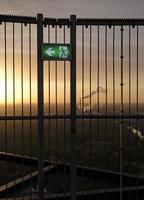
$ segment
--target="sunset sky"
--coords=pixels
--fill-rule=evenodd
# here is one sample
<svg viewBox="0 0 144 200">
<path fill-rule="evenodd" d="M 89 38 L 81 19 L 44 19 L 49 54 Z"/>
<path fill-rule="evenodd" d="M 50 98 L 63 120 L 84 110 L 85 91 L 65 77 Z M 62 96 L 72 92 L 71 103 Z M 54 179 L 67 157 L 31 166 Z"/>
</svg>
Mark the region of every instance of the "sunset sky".
<svg viewBox="0 0 144 200">
<path fill-rule="evenodd" d="M 4 14 L 11 14 L 30 15 L 35 15 L 39 12 L 43 13 L 45 16 L 56 17 L 67 17 L 71 14 L 75 14 L 79 17 L 92 17 L 96 18 L 111 17 L 139 17 L 143 18 L 143 13 L 144 1 L 142 0 L 24 0 L 26 1 L 20 0 L 1 0 L 0 3 L 0 12 Z"/>
<path fill-rule="evenodd" d="M 37 13 L 42 13 L 48 17 L 68 17 L 72 14 L 76 14 L 77 17 L 92 18 L 144 18 L 144 0 L 123 0 L 119 1 L 115 0 L 72 0 L 74 1 L 66 0 L 31 0 L 27 1 L 17 0 L 0 0 L 0 14 L 10 14 L 21 15 L 36 16 Z M 12 64 L 13 60 L 12 55 L 12 33 L 12 25 L 7 26 L 7 65 L 8 69 L 7 76 L 7 103 L 13 103 L 13 77 Z M 20 30 L 19 24 L 16 28 L 16 33 L 15 37 L 16 41 L 15 46 L 15 67 L 16 71 L 15 76 L 16 77 L 15 84 L 15 102 L 21 102 L 22 95 L 21 88 L 21 71 L 20 67 L 21 63 L 20 52 L 21 45 Z M 25 102 L 29 102 L 30 94 L 28 93 L 29 87 L 29 69 L 28 50 L 29 46 L 28 39 L 28 27 L 23 27 L 24 32 L 23 36 L 24 50 L 24 75 L 23 79 L 24 83 L 23 96 Z M 3 24 L 0 28 L 0 36 L 2 38 L 0 53 L 0 66 L 1 70 L 0 77 L 0 103 L 5 103 L 5 70 L 4 45 Z M 82 38 L 81 33 L 81 28 L 78 28 L 77 35 L 77 58 L 78 56 L 77 65 L 77 76 L 78 80 L 77 85 L 78 91 L 77 100 L 81 98 L 82 87 L 81 83 L 82 79 L 81 72 L 82 74 L 82 52 L 81 48 L 82 46 L 81 42 Z M 140 97 L 144 96 L 143 89 L 144 91 L 143 80 L 144 70 L 142 66 L 144 65 L 143 57 L 144 49 L 144 30 L 141 28 L 139 36 L 139 95 Z M 32 27 L 32 101 L 36 103 L 36 84 L 37 86 L 36 77 L 36 27 Z M 108 102 L 112 102 L 112 29 L 108 29 Z M 89 66 L 90 62 L 89 57 L 90 46 L 89 41 L 89 27 L 85 32 L 85 58 L 84 62 L 85 68 L 85 84 L 84 91 L 85 95 L 89 94 L 90 85 L 89 80 Z M 116 31 L 117 36 L 115 61 L 116 69 L 116 88 L 117 102 L 120 98 L 120 30 L 118 27 Z M 134 103 L 136 99 L 136 29 L 132 29 L 132 47 L 132 89 L 133 91 L 132 96 Z M 105 50 L 104 42 L 105 38 L 105 31 L 102 27 L 100 34 L 100 86 L 105 88 L 105 62 L 104 58 Z M 97 68 L 96 70 L 97 59 L 95 56 L 97 52 L 97 30 L 95 26 L 92 33 L 92 50 L 93 54 L 92 61 L 92 85 L 92 90 L 96 90 L 96 76 Z M 124 66 L 125 90 L 124 88 L 125 100 L 127 103 L 128 99 L 128 30 L 126 27 L 124 35 L 124 51 L 125 57 Z M 64 90 L 63 77 L 63 62 L 59 63 L 58 76 L 58 92 L 59 102 L 63 102 Z M 55 63 L 52 61 L 51 68 L 51 101 L 54 102 L 56 97 L 55 94 Z M 44 64 L 45 76 L 45 99 L 48 99 L 48 88 L 47 63 Z M 67 102 L 69 102 L 69 63 L 67 62 L 67 77 L 66 84 Z M 58 30 L 59 36 L 58 41 L 62 42 L 63 38 L 61 30 Z M 105 100 L 105 95 L 101 94 L 100 98 L 103 103 Z M 67 42 L 69 42 L 69 33 L 67 29 L 66 38 Z M 52 35 L 51 39 L 54 43 L 53 29 L 50 35 Z M 45 29 L 44 34 L 46 39 L 47 34 Z M 139 101 L 143 101 L 141 97 Z"/>
</svg>

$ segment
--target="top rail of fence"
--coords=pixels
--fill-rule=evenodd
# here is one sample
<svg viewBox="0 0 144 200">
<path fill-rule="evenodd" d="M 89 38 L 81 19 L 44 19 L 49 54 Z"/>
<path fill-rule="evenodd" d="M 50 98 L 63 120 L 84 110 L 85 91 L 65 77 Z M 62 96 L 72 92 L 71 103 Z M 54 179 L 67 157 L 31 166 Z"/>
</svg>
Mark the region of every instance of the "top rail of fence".
<svg viewBox="0 0 144 200">
<path fill-rule="evenodd" d="M 133 26 L 137 25 L 142 26 L 144 25 L 144 18 L 130 18 L 132 19 L 126 18 L 106 18 L 108 19 L 102 18 L 77 18 L 76 23 L 76 25 L 83 25 L 87 26 L 89 25 L 106 26 L 122 26 L 120 25 L 127 26 Z M 32 24 L 37 24 L 37 17 L 31 16 L 25 16 L 7 15 L 0 15 L 0 23 L 5 22 L 17 23 Z M 69 26 L 70 24 L 70 19 L 68 18 L 51 18 L 45 17 L 43 21 L 44 26 L 45 25 L 62 26 L 64 25 Z"/>
</svg>

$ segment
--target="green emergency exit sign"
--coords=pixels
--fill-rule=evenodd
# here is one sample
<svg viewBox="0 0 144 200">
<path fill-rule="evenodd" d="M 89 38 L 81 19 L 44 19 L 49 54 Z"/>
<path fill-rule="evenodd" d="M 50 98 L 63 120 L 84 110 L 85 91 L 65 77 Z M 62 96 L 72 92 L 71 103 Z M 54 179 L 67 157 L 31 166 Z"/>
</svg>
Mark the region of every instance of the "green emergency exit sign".
<svg viewBox="0 0 144 200">
<path fill-rule="evenodd" d="M 45 60 L 71 60 L 71 45 L 69 44 L 52 43 L 44 43 L 42 46 L 42 59 Z"/>
</svg>

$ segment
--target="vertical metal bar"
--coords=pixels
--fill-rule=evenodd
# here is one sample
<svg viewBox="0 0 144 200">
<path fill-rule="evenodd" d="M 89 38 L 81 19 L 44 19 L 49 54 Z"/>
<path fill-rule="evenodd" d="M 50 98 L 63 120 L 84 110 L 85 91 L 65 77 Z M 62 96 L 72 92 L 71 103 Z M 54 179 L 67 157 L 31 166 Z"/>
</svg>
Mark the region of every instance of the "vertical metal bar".
<svg viewBox="0 0 144 200">
<path fill-rule="evenodd" d="M 66 186 L 66 121 L 64 118 L 64 146 L 63 144 L 64 148 L 64 156 L 63 154 L 64 158 L 64 177 L 65 183 L 64 183 Z M 64 97 L 63 95 L 64 99 L 64 109 L 63 113 L 64 111 L 64 117 L 66 114 L 66 61 L 64 61 Z M 66 38 L 66 34 L 65 25 L 63 28 L 63 41 L 65 45 Z M 66 199 L 65 192 L 66 192 L 64 188 L 64 199 Z"/>
<path fill-rule="evenodd" d="M 100 67 L 100 44 L 98 43 L 100 43 L 99 39 L 101 39 L 99 37 L 100 33 L 98 32 L 100 32 L 99 28 L 100 30 L 99 25 L 97 31 L 98 31 L 97 34 L 97 55 L 98 53 L 97 58 L 97 112 L 99 116 L 99 105 L 100 101 L 99 103 L 100 100 L 99 95 L 99 90 L 98 92 L 99 88 L 99 83 L 100 79 L 99 81 Z M 98 119 L 97 123 L 98 121 L 98 127 L 97 125 L 98 129 L 97 131 L 98 135 L 98 141 L 99 139 L 99 117 Z M 98 146 L 98 154 L 99 152 L 99 144 Z M 99 158 L 99 155 L 98 156 Z"/>
<path fill-rule="evenodd" d="M 58 94 L 57 96 L 58 90 L 58 73 L 57 64 L 58 64 L 56 60 L 55 63 L 55 99 L 56 113 L 56 117 L 58 114 L 58 104 L 57 99 L 58 101 Z M 55 143 L 56 141 L 55 148 L 55 152 L 56 164 L 55 162 L 56 166 L 56 174 L 57 172 L 58 158 L 58 121 L 57 119 L 55 120 L 56 124 L 56 139 Z M 57 43 L 57 26 L 55 26 L 55 43 Z"/>
<path fill-rule="evenodd" d="M 48 61 L 48 85 L 49 83 L 48 88 L 49 93 L 48 98 L 48 113 L 50 117 L 51 111 L 51 101 L 50 103 L 51 99 L 50 97 L 51 91 L 51 79 L 50 81 L 51 70 L 50 61 Z M 48 149 L 49 161 L 51 157 L 51 131 L 50 133 L 51 127 L 51 122 L 49 118 L 49 126 L 48 128 L 49 136 Z M 48 43 L 50 43 L 50 25 L 48 25 Z"/>
<path fill-rule="evenodd" d="M 56 114 L 57 117 L 58 113 L 58 70 L 57 65 L 58 67 L 58 63 L 59 62 L 55 61 L 55 98 Z M 56 128 L 55 133 L 56 133 L 55 138 L 56 136 L 55 141 L 55 157 L 56 161 L 55 159 L 56 171 L 56 176 L 58 176 L 58 119 L 55 119 L 55 121 L 56 125 L 55 123 Z M 55 26 L 55 43 L 57 43 L 57 37 L 58 39 L 57 34 L 57 26 Z M 56 194 L 56 198 L 57 200 L 57 196 Z"/>
<path fill-rule="evenodd" d="M 90 113 L 89 113 L 91 117 L 92 112 L 91 114 L 92 106 L 92 93 L 91 95 L 92 91 L 92 82 L 91 84 L 92 80 L 91 82 L 92 76 L 92 27 L 90 24 L 90 30 L 89 28 L 90 33 L 89 31 L 90 37 L 90 41 L 89 39 L 90 44 L 89 59 L 89 65 L 90 69 L 88 70 L 90 70 L 89 75 L 89 91 L 90 101 L 89 99 L 90 107 Z M 92 161 L 92 121 L 93 120 L 89 119 L 89 135 L 90 133 L 89 138 L 89 161 L 91 167 Z M 90 170 L 90 174 L 89 177 L 91 180 L 92 176 L 92 172 Z M 90 199 L 92 199 L 92 196 L 90 196 Z"/>
<path fill-rule="evenodd" d="M 14 35 L 15 31 L 15 25 L 13 22 L 13 114 L 15 117 L 15 33 Z M 14 157 L 15 155 L 15 120 L 13 126 L 14 124 L 14 138 L 13 149 Z M 15 162 L 15 157 L 14 160 Z"/>
<path fill-rule="evenodd" d="M 89 76 L 90 86 L 89 88 L 90 92 L 89 90 L 90 98 L 90 116 L 92 113 L 91 114 L 92 106 L 92 94 L 91 96 L 92 90 L 92 28 L 90 25 L 90 53 L 89 51 L 90 55 L 89 54 L 90 58 L 90 64 L 89 62 L 90 66 L 90 72 Z M 91 161 L 92 157 L 92 122 L 90 118 L 90 145 L 89 143 L 90 147 L 89 155 L 90 159 L 90 164 L 92 160 Z M 91 175 L 92 177 L 92 174 Z"/>
<path fill-rule="evenodd" d="M 100 38 L 100 28 L 98 25 L 97 30 L 97 113 L 99 116 L 99 100 L 100 102 L 99 94 L 98 89 L 99 91 L 99 85 L 100 79 L 99 81 L 100 69 L 100 40 L 99 42 Z M 97 141 L 98 139 L 97 148 L 97 159 L 99 162 L 100 158 L 100 147 L 99 142 L 100 138 L 99 133 L 100 122 L 98 117 L 97 122 Z M 98 172 L 97 178 L 99 181 L 100 176 Z M 101 164 L 97 162 L 98 168 L 102 166 L 99 165 Z M 100 199 L 100 198 L 98 194 L 98 199 Z"/>
<path fill-rule="evenodd" d="M 48 63 L 48 93 L 49 91 L 48 98 L 48 114 L 50 117 L 51 111 L 51 100 L 50 95 L 51 97 L 50 93 L 51 95 L 51 77 L 50 79 L 51 75 L 51 65 L 49 60 Z M 50 161 L 51 157 L 51 121 L 49 118 L 48 123 L 48 135 L 49 133 L 48 138 L 49 136 L 48 141 L 48 157 Z M 50 25 L 48 25 L 48 42 L 49 44 L 51 39 L 50 30 Z"/>
<path fill-rule="evenodd" d="M 123 169 L 123 115 L 124 111 L 123 102 L 123 85 L 124 87 L 123 78 L 123 58 L 124 60 L 123 51 L 123 33 L 124 29 L 122 25 L 121 28 L 121 57 L 120 55 L 121 63 L 121 84 L 120 82 L 121 90 L 121 116 L 120 131 L 120 200 L 124 199 L 123 198 L 123 179 L 122 175 Z"/>
<path fill-rule="evenodd" d="M 13 22 L 13 115 L 14 117 L 16 113 L 15 108 L 16 107 L 15 104 L 15 25 Z M 15 140 L 15 132 L 16 124 L 14 119 L 13 122 L 13 138 L 14 136 L 13 141 L 13 148 L 14 160 L 14 164 L 16 162 L 15 155 L 16 151 L 15 153 L 15 143 L 16 145 Z M 14 186 L 15 184 L 15 176 L 14 178 Z M 16 187 L 15 189 L 15 195 L 16 193 Z"/>
<path fill-rule="evenodd" d="M 30 117 L 32 114 L 32 94 L 31 96 L 32 90 L 32 85 L 31 87 L 32 79 L 32 67 L 31 69 L 32 65 L 32 61 L 31 52 L 32 54 L 31 49 L 32 51 L 31 47 L 32 49 L 31 44 L 31 24 L 29 24 L 29 86 L 30 84 L 29 91 L 29 96 L 30 94 L 29 99 L 30 103 L 29 107 L 30 111 Z M 31 168 L 32 166 L 32 122 L 30 119 L 30 150 L 31 164 Z M 31 200 L 32 198 L 32 183 L 33 185 L 32 177 L 32 173 L 31 176 Z"/>
<path fill-rule="evenodd" d="M 24 112 L 23 99 L 23 25 L 21 22 L 21 102 L 22 116 L 22 118 L 24 113 L 23 110 Z M 24 122 L 22 119 L 22 132 L 21 130 L 22 136 L 21 134 L 22 138 L 21 149 L 22 161 L 22 165 L 24 165 L 24 140 L 23 142 L 24 134 L 24 129 L 23 131 L 24 127 Z M 24 199 L 24 180 L 23 178 L 22 191 L 22 199 Z"/>
<path fill-rule="evenodd" d="M 70 18 L 71 25 L 70 32 L 70 39 L 72 50 L 71 70 L 70 68 L 71 75 L 71 83 L 70 87 L 71 99 L 71 200 L 76 200 L 76 17 L 75 15 L 71 15 Z"/>
<path fill-rule="evenodd" d="M 7 29 L 6 23 L 5 21 L 4 26 L 4 33 L 5 47 L 5 116 L 7 116 L 7 111 L 8 113 L 7 109 L 8 111 L 7 106 L 7 34 L 6 27 Z M 7 121 L 5 121 L 5 151 L 7 155 Z"/>
<path fill-rule="evenodd" d="M 82 96 L 80 100 L 80 104 L 81 112 L 80 114 L 84 115 L 84 85 L 85 87 L 84 82 L 85 69 L 85 65 L 83 64 L 85 64 L 84 59 L 84 49 L 85 45 L 84 40 L 85 35 L 83 34 L 85 34 L 84 30 L 84 26 L 82 26 Z M 84 141 L 84 119 L 82 119 L 82 145 Z"/>
<path fill-rule="evenodd" d="M 105 26 L 105 87 L 106 91 L 105 96 L 105 116 L 107 117 L 107 26 Z M 105 120 L 105 152 L 107 158 L 107 118 Z M 107 174 L 105 174 L 105 183 L 107 187 Z M 107 166 L 107 161 L 105 161 L 105 168 L 104 166 L 105 170 L 110 166 Z M 107 191 L 105 192 L 106 198 L 107 200 Z"/>
<path fill-rule="evenodd" d="M 84 53 L 85 45 L 84 41 L 85 35 L 84 26 L 82 26 L 82 34 L 81 32 L 82 36 L 82 96 L 80 100 L 80 104 L 81 112 L 80 114 L 84 115 L 84 89 L 85 85 L 84 82 L 85 70 L 85 66 L 84 55 L 85 51 Z M 82 137 L 81 142 L 82 140 L 82 146 L 84 143 L 84 119 L 82 119 L 82 131 L 81 129 L 82 133 Z M 82 170 L 82 175 L 84 178 L 84 170 Z M 84 199 L 84 194 L 82 197 L 82 200 Z"/>
<path fill-rule="evenodd" d="M 139 86 L 138 88 L 139 84 L 139 26 L 137 26 L 137 54 L 136 52 L 137 56 L 137 60 L 136 75 L 136 82 L 137 86 L 136 84 L 137 91 L 135 92 L 137 92 L 136 94 L 137 98 L 136 96 L 137 105 L 137 109 L 136 107 L 137 111 L 137 117 L 139 113 L 139 103 L 138 105 L 139 101 Z"/>
<path fill-rule="evenodd" d="M 48 99 L 48 115 L 50 116 L 51 109 L 50 106 L 50 97 L 51 89 L 50 91 L 51 86 L 50 82 L 51 83 L 50 79 L 51 71 L 50 65 L 50 61 L 48 61 L 48 92 L 49 90 Z M 49 159 L 50 161 L 51 151 L 51 147 L 50 138 L 51 140 L 50 135 L 50 120 L 47 121 L 49 122 L 48 125 L 49 123 L 48 130 L 49 137 L 48 141 L 49 139 L 48 144 L 48 153 Z M 50 25 L 48 25 L 48 43 L 50 43 Z"/>
<path fill-rule="evenodd" d="M 137 103 L 136 111 L 137 115 L 136 124 L 137 134 L 138 136 L 139 123 L 138 125 L 139 120 L 138 122 L 139 110 L 139 26 L 137 26 L 137 47 L 136 47 L 137 49 L 136 58 L 137 56 L 136 60 L 137 58 L 136 75 L 136 105 Z M 136 179 L 136 200 L 138 200 L 138 187 L 137 189 L 138 185 L 138 172 L 137 170 Z M 138 146 L 138 141 L 136 144 L 136 155 L 138 155 L 138 150 L 137 152 Z M 136 159 L 136 166 L 138 170 L 138 159 Z"/>
<path fill-rule="evenodd" d="M 131 115 L 131 26 L 129 26 L 129 116 Z M 130 128 L 131 126 L 131 119 L 129 118 L 129 126 Z M 129 190 L 129 200 L 130 200 L 131 196 L 131 192 Z M 129 127 L 129 135 L 130 133 L 131 135 L 131 131 Z M 129 179 L 129 185 L 131 185 L 130 178 Z"/>
<path fill-rule="evenodd" d="M 115 26 L 113 26 L 113 115 L 115 115 Z M 115 149 L 115 121 L 113 118 L 113 157 L 114 159 Z M 115 184 L 115 178 L 113 175 L 113 187 Z M 113 193 L 113 200 L 114 200 L 114 191 Z"/>
<path fill-rule="evenodd" d="M 43 42 L 43 14 L 37 14 L 37 56 L 38 72 L 37 70 L 38 88 L 38 192 L 39 200 L 43 200 L 44 198 L 44 146 L 44 135 L 43 112 L 44 114 L 43 107 L 43 62 L 41 56 L 41 46 Z"/>
<path fill-rule="evenodd" d="M 55 119 L 55 160 L 56 172 L 56 176 L 58 176 L 58 119 Z M 56 60 L 55 62 L 55 113 L 57 117 L 58 113 L 58 104 L 57 99 L 58 101 L 58 94 L 57 96 L 58 90 L 58 67 L 57 69 L 58 64 Z M 55 43 L 57 43 L 57 24 L 55 27 Z M 56 194 L 56 198 L 57 200 L 57 196 Z"/>
<path fill-rule="evenodd" d="M 5 51 L 4 49 L 5 53 L 5 117 L 6 117 L 8 113 L 7 102 L 7 34 L 6 27 L 7 29 L 6 23 L 5 21 L 4 26 L 4 45 Z M 5 150 L 6 156 L 7 154 L 7 120 L 5 120 Z M 7 191 L 6 193 L 6 200 L 7 198 Z M 7 182 L 6 184 L 6 190 L 7 188 Z M 7 156 L 6 157 L 6 162 L 7 160 Z"/>
</svg>

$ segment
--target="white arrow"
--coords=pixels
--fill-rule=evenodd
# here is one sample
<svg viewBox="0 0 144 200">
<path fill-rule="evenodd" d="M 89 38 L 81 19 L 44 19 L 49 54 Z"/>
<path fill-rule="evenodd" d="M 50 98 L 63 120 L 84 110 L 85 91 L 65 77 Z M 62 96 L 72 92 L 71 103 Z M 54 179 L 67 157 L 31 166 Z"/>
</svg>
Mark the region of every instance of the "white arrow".
<svg viewBox="0 0 144 200">
<path fill-rule="evenodd" d="M 47 55 L 51 57 L 51 55 L 52 57 L 55 52 L 53 49 L 54 48 L 48 48 L 45 52 Z"/>
</svg>

